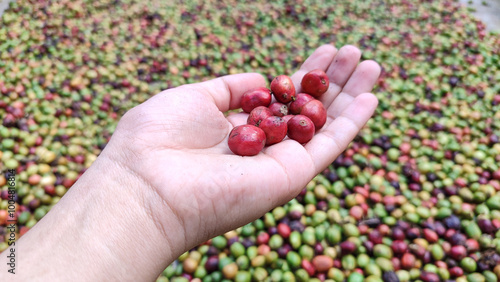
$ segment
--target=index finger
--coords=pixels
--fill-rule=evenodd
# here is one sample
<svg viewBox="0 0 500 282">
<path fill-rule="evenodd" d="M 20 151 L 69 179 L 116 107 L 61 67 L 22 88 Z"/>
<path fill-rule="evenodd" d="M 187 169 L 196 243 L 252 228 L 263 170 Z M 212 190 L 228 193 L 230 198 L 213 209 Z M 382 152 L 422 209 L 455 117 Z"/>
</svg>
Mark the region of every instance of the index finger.
<svg viewBox="0 0 500 282">
<path fill-rule="evenodd" d="M 312 55 L 307 58 L 298 71 L 294 73 L 291 77 L 295 87 L 297 93 L 301 93 L 301 81 L 305 74 L 315 69 L 320 69 L 326 72 L 327 68 L 329 67 L 337 53 L 337 49 L 331 45 L 322 45 L 315 50 Z"/>
</svg>

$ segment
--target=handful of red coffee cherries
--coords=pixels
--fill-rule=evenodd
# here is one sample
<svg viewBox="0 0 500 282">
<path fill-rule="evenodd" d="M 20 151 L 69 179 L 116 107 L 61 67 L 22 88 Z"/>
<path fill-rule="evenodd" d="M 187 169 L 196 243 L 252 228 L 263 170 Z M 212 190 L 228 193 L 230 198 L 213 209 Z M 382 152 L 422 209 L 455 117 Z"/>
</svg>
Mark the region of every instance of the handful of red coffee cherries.
<svg viewBox="0 0 500 282">
<path fill-rule="evenodd" d="M 270 89 L 263 87 L 255 88 L 244 93 L 241 102 L 243 111 L 249 113 L 247 124 L 234 127 L 229 135 L 228 142 L 229 148 L 234 154 L 242 156 L 253 156 L 258 154 L 264 147 L 281 142 L 286 136 L 302 144 L 306 143 L 311 140 L 315 133 L 326 124 L 327 112 L 321 101 L 316 99 L 328 90 L 329 81 L 325 72 L 319 69 L 308 72 L 302 79 L 301 86 L 303 93 L 296 94 L 291 78 L 285 75 L 280 75 L 274 78 L 270 85 Z M 271 103 L 273 94 L 277 102 Z"/>
</svg>

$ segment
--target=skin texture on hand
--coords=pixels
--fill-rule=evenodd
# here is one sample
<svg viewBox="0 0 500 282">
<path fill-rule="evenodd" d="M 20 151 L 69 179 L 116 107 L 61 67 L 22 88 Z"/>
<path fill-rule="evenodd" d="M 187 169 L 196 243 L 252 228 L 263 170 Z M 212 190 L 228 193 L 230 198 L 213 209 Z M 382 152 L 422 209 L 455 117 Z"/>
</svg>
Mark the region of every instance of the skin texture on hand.
<svg viewBox="0 0 500 282">
<path fill-rule="evenodd" d="M 380 73 L 380 67 L 373 61 L 359 62 L 361 52 L 356 47 L 346 46 L 338 50 L 329 44 L 317 49 L 292 77 L 296 90 L 300 93 L 300 80 L 308 71 L 319 68 L 326 72 L 330 80 L 330 88 L 321 98 L 328 112 L 327 124 L 304 146 L 292 140 L 286 140 L 266 148 L 254 157 L 243 157 L 235 155 L 228 149 L 227 136 L 234 126 L 246 123 L 247 113 L 239 113 L 225 116 L 223 112 L 239 108 L 242 94 L 249 89 L 266 86 L 262 75 L 249 73 L 227 76 L 205 82 L 183 86 L 162 92 L 126 113 L 121 120 L 111 140 L 94 165 L 80 179 L 57 206 L 18 242 L 25 256 L 30 252 L 35 255 L 25 263 L 32 262 L 42 255 L 33 244 L 45 242 L 43 249 L 48 252 L 56 243 L 49 240 L 61 240 L 64 247 L 55 247 L 56 261 L 65 267 L 74 268 L 73 273 L 82 273 L 84 280 L 118 278 L 153 279 L 179 255 L 207 239 L 243 225 L 258 218 L 271 209 L 294 198 L 312 178 L 330 164 L 348 145 L 371 116 L 377 105 L 377 99 L 370 92 Z M 109 276 L 100 276 L 85 268 L 89 263 L 78 265 L 79 259 L 105 248 L 91 265 L 103 264 L 97 269 Z M 60 270 L 45 270 L 46 278 L 56 275 Z M 64 254 L 78 248 L 81 240 L 84 251 L 77 251 L 72 255 Z M 59 235 L 42 236 L 55 228 Z M 43 264 L 31 272 L 50 267 L 50 263 Z M 107 235 L 98 233 L 97 227 L 108 231 Z M 130 232 L 144 236 L 139 241 Z M 81 220 L 67 219 L 68 214 Z M 66 240 L 74 240 L 72 245 Z"/>
</svg>

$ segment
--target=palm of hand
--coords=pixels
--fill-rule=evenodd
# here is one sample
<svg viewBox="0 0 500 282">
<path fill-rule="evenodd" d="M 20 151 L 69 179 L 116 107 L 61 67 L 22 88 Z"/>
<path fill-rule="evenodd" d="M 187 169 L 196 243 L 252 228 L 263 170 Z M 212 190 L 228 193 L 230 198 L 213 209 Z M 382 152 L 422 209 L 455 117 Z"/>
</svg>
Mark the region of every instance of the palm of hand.
<svg viewBox="0 0 500 282">
<path fill-rule="evenodd" d="M 150 212 L 160 228 L 166 229 L 173 228 L 171 223 L 162 223 L 169 214 L 175 214 L 176 228 L 182 228 L 184 234 L 175 243 L 184 242 L 185 250 L 213 236 L 237 227 L 258 217 L 278 204 L 282 204 L 296 196 L 309 180 L 334 160 L 347 146 L 372 114 L 377 102 L 372 94 L 361 94 L 370 91 L 378 77 L 380 69 L 376 63 L 369 61 L 359 64 L 359 50 L 351 46 L 343 48 L 337 52 L 332 46 L 321 46 L 292 77 L 298 91 L 301 77 L 310 70 L 318 68 L 325 70 L 330 77 L 331 85 L 329 91 L 321 98 L 328 112 L 328 123 L 305 147 L 290 139 L 266 148 L 259 155 L 252 157 L 242 157 L 232 154 L 227 145 L 227 136 L 233 126 L 246 123 L 247 114 L 241 113 L 225 117 L 223 112 L 239 107 L 240 97 L 246 90 L 265 85 L 264 79 L 258 74 L 243 74 L 230 76 L 198 84 L 188 85 L 162 92 L 129 112 L 122 119 L 111 143 L 122 142 L 121 148 L 127 148 L 115 161 L 120 162 L 147 185 L 144 201 L 147 207 L 148 197 L 160 197 L 163 201 L 163 207 L 149 207 Z"/>
</svg>

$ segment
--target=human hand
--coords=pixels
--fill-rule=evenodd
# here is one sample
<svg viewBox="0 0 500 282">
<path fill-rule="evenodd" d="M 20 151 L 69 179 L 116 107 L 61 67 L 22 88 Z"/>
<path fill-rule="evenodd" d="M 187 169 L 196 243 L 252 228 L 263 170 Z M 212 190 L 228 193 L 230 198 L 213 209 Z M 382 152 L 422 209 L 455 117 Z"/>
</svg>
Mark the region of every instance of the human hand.
<svg viewBox="0 0 500 282">
<path fill-rule="evenodd" d="M 108 144 L 99 157 L 43 219 L 15 243 L 16 250 L 23 255 L 19 257 L 19 265 L 31 265 L 15 276 L 23 280 L 61 281 L 140 280 L 152 280 L 183 252 L 212 237 L 250 222 L 276 206 L 285 203 L 297 195 L 312 178 L 330 164 L 347 146 L 371 116 L 377 104 L 377 99 L 370 92 L 380 73 L 379 65 L 371 60 L 359 63 L 360 51 L 351 45 L 337 51 L 333 46 L 326 45 L 317 49 L 291 78 L 299 92 L 301 78 L 309 71 L 317 68 L 325 70 L 330 80 L 330 88 L 321 98 L 328 112 L 327 124 L 304 146 L 292 140 L 286 140 L 266 148 L 256 156 L 243 157 L 232 154 L 227 146 L 227 137 L 233 127 L 246 122 L 247 114 L 241 113 L 225 116 L 223 112 L 240 107 L 241 96 L 248 89 L 265 86 L 265 81 L 259 74 L 243 74 L 227 76 L 206 82 L 184 86 L 162 92 L 125 114 Z"/>
<path fill-rule="evenodd" d="M 308 71 L 320 68 L 328 74 L 330 81 L 330 88 L 321 98 L 328 112 L 327 124 L 304 146 L 290 139 L 265 148 L 261 153 L 252 157 L 235 156 L 228 148 L 227 139 L 229 133 L 234 126 L 246 123 L 247 114 L 241 113 L 226 116 L 222 113 L 239 107 L 242 94 L 249 89 L 265 86 L 265 79 L 257 74 L 238 74 L 164 91 L 128 112 L 121 120 L 110 142 L 102 154 L 103 158 L 112 160 L 115 165 L 144 184 L 140 189 L 143 207 L 168 241 L 172 252 L 179 254 L 212 237 L 250 222 L 276 206 L 285 203 L 297 195 L 314 176 L 330 164 L 348 145 L 371 116 L 377 104 L 377 99 L 370 92 L 380 73 L 380 67 L 374 61 L 366 61 L 359 64 L 360 51 L 352 46 L 346 46 L 337 51 L 333 46 L 325 45 L 315 51 L 292 77 L 296 88 L 300 92 L 300 80 Z"/>
</svg>

